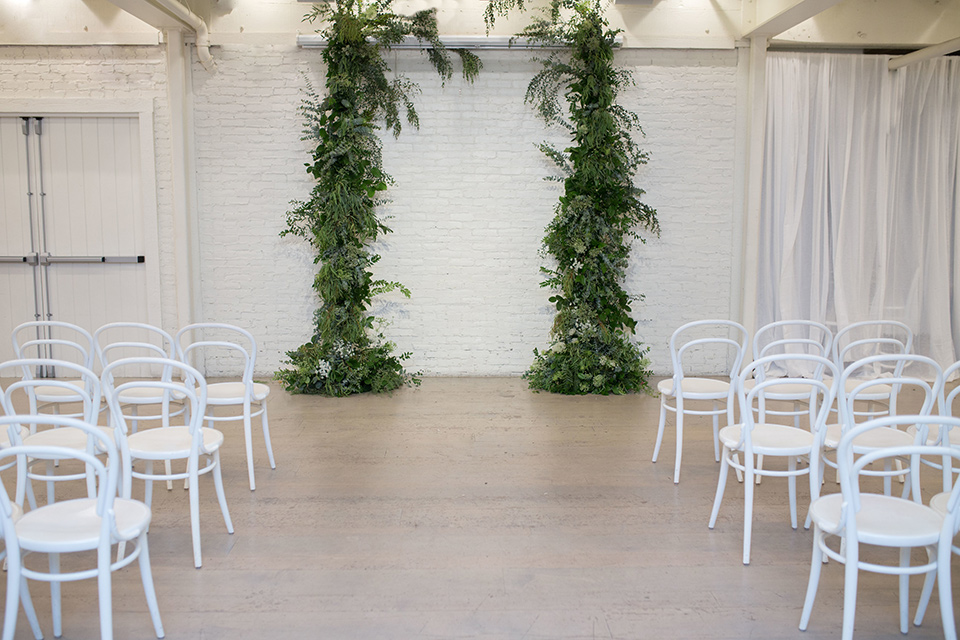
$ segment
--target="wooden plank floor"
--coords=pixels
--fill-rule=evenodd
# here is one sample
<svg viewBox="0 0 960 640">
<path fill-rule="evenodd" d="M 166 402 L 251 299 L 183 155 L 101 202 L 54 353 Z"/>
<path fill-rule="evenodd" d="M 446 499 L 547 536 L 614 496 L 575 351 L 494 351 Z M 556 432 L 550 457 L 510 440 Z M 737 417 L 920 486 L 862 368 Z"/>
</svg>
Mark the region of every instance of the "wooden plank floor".
<svg viewBox="0 0 960 640">
<path fill-rule="evenodd" d="M 370 639 L 802 638 L 810 640 L 839 637 L 843 572 L 836 563 L 826 566 L 809 631 L 797 629 L 807 579 L 812 535 L 789 527 L 785 480 L 766 479 L 757 491 L 752 565 L 742 565 L 742 486 L 731 481 L 715 531 L 706 528 L 720 466 L 714 462 L 709 427 L 704 419 L 688 427 L 681 484 L 673 485 L 674 430 L 669 426 L 659 463 L 651 464 L 659 401 L 649 396 L 572 398 L 530 393 L 521 379 L 477 379 L 426 379 L 420 389 L 404 389 L 391 395 L 333 399 L 290 396 L 275 386 L 269 404 L 277 468 L 270 471 L 260 438 L 255 436 L 258 489 L 248 491 L 241 428 L 227 426 L 222 466 L 236 534 L 225 533 L 210 479 L 202 480 L 201 511 L 204 567 L 193 569 L 187 502 L 183 489 L 157 490 L 150 540 L 155 580 L 167 638 L 230 640 L 277 638 Z M 896 578 L 862 573 L 857 618 L 857 638 L 899 638 Z M 135 565 L 114 574 L 115 637 L 128 640 L 154 637 Z M 94 580 L 64 586 L 64 638 L 98 638 Z M 922 627 L 910 630 L 913 639 L 943 637 L 936 594 Z M 30 583 L 45 635 L 52 638 L 47 585 Z M 16 638 L 32 638 L 22 612 Z M 960 568 L 954 557 L 954 593 L 960 592 Z M 919 596 L 920 578 L 913 579 L 911 610 Z M 800 508 L 804 513 L 809 497 L 800 481 Z"/>
</svg>

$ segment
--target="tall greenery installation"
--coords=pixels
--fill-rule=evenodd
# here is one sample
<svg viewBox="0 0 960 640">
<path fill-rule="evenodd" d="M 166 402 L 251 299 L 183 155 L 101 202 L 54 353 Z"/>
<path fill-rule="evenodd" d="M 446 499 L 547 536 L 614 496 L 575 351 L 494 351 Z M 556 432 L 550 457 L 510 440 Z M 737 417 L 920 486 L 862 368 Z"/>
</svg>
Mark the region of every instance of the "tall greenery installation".
<svg viewBox="0 0 960 640">
<path fill-rule="evenodd" d="M 315 5 L 304 21 L 324 23 L 319 31 L 329 42 L 322 55 L 326 66 L 326 96 L 320 97 L 308 83 L 301 111 L 306 121 L 303 139 L 317 143 L 306 169 L 317 181 L 308 200 L 291 202 L 293 208 L 286 214 L 287 227 L 281 234 L 303 237 L 314 247 L 319 268 L 313 284 L 321 303 L 314 316 L 314 335 L 310 341 L 287 353 L 287 366 L 274 374 L 289 392 L 343 396 L 368 391 L 390 391 L 417 378 L 405 371 L 402 363 L 410 354 L 394 354 L 395 345 L 383 338 L 380 320 L 369 312 L 374 296 L 396 290 L 409 297 L 409 291 L 398 282 L 375 279 L 371 269 L 381 258 L 370 247 L 383 234 L 391 232 L 378 215 L 378 209 L 387 202 L 381 198 L 393 179 L 383 170 L 378 132 L 381 125 L 398 137 L 404 120 L 416 128 L 419 124 L 412 98 L 419 90 L 417 85 L 402 75 L 393 76 L 381 54 L 411 35 L 419 39 L 429 60 L 444 81 L 454 74 L 449 52 L 439 40 L 435 10 L 429 9 L 407 17 L 390 11 L 393 0 L 340 0 Z M 464 77 L 473 81 L 481 67 L 480 60 L 471 52 L 460 51 Z"/>
<path fill-rule="evenodd" d="M 644 191 L 634 185 L 633 176 L 648 157 L 635 143 L 630 133 L 643 134 L 637 115 L 616 104 L 618 90 L 633 83 L 630 72 L 613 66 L 617 31 L 609 29 L 600 0 L 552 0 L 546 11 L 519 34 L 533 43 L 558 49 L 540 60 L 543 69 L 529 82 L 525 100 L 534 105 L 544 122 L 564 128 L 570 135 L 571 145 L 562 151 L 546 143 L 539 147 L 561 170 L 564 190 L 543 240 L 543 252 L 553 258 L 553 266 L 540 268 L 546 277 L 540 285 L 553 291 L 550 299 L 557 311 L 547 351 L 534 350 L 534 362 L 525 374 L 531 388 L 566 394 L 649 392 L 649 351 L 632 338 L 637 323 L 631 316 L 631 302 L 639 297 L 628 296 L 623 287 L 633 239 L 645 240 L 637 233 L 640 228 L 659 235 L 659 225 L 656 210 L 640 201 Z M 498 15 L 505 15 L 512 9 L 524 9 L 523 0 L 491 0 L 484 15 L 489 30 Z M 567 102 L 567 110 L 562 109 L 561 98 Z"/>
</svg>

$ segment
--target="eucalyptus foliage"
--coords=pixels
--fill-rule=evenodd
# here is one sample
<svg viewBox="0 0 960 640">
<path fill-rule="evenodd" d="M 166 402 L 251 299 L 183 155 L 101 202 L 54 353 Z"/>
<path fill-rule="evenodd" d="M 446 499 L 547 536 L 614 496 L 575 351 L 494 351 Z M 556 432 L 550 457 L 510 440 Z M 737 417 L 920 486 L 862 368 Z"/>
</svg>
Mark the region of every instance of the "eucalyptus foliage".
<svg viewBox="0 0 960 640">
<path fill-rule="evenodd" d="M 564 151 L 543 143 L 540 148 L 561 169 L 564 190 L 543 241 L 543 252 L 553 258 L 553 266 L 540 268 L 546 279 L 540 284 L 554 292 L 549 299 L 557 309 L 548 350 L 534 350 L 534 362 L 525 375 L 532 388 L 567 394 L 599 393 L 604 394 L 649 390 L 648 352 L 631 338 L 637 324 L 630 314 L 632 298 L 623 288 L 632 240 L 643 240 L 637 229 L 660 233 L 656 210 L 640 201 L 644 191 L 634 185 L 633 178 L 639 167 L 647 162 L 647 155 L 637 147 L 631 132 L 643 135 L 637 115 L 616 104 L 618 90 L 633 83 L 630 73 L 613 65 L 616 31 L 609 28 L 599 0 L 553 0 L 545 13 L 520 33 L 534 43 L 560 48 L 548 57 L 539 59 L 543 67 L 527 86 L 526 101 L 533 104 L 545 122 L 568 131 L 571 143 Z M 514 8 L 523 9 L 523 0 L 491 0 L 484 15 L 489 29 L 497 17 Z"/>
<path fill-rule="evenodd" d="M 317 181 L 308 200 L 291 202 L 293 208 L 286 214 L 287 228 L 280 234 L 304 237 L 316 251 L 315 263 L 321 264 L 313 284 L 322 304 L 314 314 L 315 331 L 311 341 L 288 353 L 287 367 L 274 374 L 290 392 L 343 396 L 366 391 L 388 391 L 418 379 L 405 371 L 402 362 L 411 354 L 394 355 L 394 344 L 385 340 L 380 330 L 381 321 L 369 312 L 373 297 L 397 289 L 409 298 L 410 292 L 399 283 L 375 279 L 371 270 L 381 257 L 369 248 L 382 234 L 391 232 L 377 214 L 384 201 L 381 196 L 393 180 L 382 168 L 379 132 L 381 123 L 396 136 L 400 134 L 404 120 L 415 127 L 419 124 L 412 97 L 419 91 L 417 85 L 402 75 L 393 76 L 381 54 L 411 35 L 430 45 L 425 54 L 444 81 L 453 75 L 453 62 L 439 39 L 435 10 L 429 9 L 407 17 L 390 12 L 391 0 L 366 3 L 361 0 L 343 0 L 315 5 L 305 19 L 325 24 L 319 32 L 329 41 L 322 55 L 326 66 L 326 95 L 322 97 L 308 84 L 301 111 L 306 122 L 303 138 L 317 144 L 305 169 Z M 466 79 L 473 80 L 482 65 L 471 52 L 459 51 Z"/>
</svg>

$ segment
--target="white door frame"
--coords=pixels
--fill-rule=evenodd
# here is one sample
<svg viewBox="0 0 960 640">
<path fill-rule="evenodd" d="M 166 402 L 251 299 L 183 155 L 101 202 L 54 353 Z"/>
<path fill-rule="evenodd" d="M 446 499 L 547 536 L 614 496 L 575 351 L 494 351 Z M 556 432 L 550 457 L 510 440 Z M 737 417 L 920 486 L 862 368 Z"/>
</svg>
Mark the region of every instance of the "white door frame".
<svg viewBox="0 0 960 640">
<path fill-rule="evenodd" d="M 147 305 L 147 322 L 155 326 L 162 327 L 162 300 L 159 255 L 158 209 L 156 187 L 156 166 L 154 140 L 154 109 L 152 99 L 112 100 L 80 99 L 0 99 L 0 116 L 60 116 L 137 117 L 139 126 L 140 160 L 144 251 L 147 285 L 147 299 L 155 302 Z"/>
</svg>

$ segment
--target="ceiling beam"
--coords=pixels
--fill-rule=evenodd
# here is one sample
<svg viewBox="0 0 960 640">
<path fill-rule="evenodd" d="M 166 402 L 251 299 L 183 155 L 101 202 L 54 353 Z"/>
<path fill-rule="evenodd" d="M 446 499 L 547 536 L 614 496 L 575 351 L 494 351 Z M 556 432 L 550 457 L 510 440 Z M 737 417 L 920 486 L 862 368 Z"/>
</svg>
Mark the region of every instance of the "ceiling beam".
<svg viewBox="0 0 960 640">
<path fill-rule="evenodd" d="M 842 0 L 799 0 L 796 4 L 782 11 L 756 27 L 751 31 L 743 35 L 743 39 L 751 39 L 757 37 L 763 37 L 772 38 L 792 28 L 839 3 Z"/>
<path fill-rule="evenodd" d="M 888 68 L 892 71 L 910 64 L 917 63 L 932 58 L 949 54 L 954 52 L 960 50 L 960 37 L 938 44 L 934 45 L 900 56 L 892 57 L 888 64 Z"/>
<path fill-rule="evenodd" d="M 175 17 L 157 6 L 145 0 L 109 0 L 111 3 L 149 25 L 161 31 L 174 28 L 184 28 L 186 25 Z"/>
<path fill-rule="evenodd" d="M 199 60 L 208 71 L 212 71 L 215 66 L 210 53 L 209 33 L 206 23 L 178 0 L 108 0 L 113 4 L 157 29 L 165 32 L 171 30 L 188 30 L 196 34 L 196 48 Z"/>
</svg>

